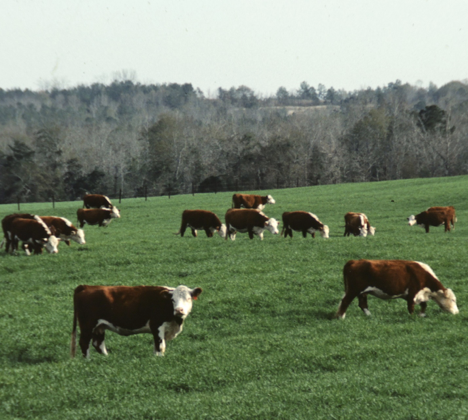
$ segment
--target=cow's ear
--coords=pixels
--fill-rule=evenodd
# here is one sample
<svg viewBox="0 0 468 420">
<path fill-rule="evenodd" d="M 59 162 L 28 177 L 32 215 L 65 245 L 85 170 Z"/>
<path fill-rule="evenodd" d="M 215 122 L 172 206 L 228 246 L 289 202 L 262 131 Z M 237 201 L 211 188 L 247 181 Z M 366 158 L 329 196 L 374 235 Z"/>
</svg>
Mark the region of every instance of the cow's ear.
<svg viewBox="0 0 468 420">
<path fill-rule="evenodd" d="M 196 287 L 198 288 L 193 289 L 191 293 L 192 299 L 197 300 L 199 295 L 202 293 L 202 289 L 200 287 Z"/>
</svg>

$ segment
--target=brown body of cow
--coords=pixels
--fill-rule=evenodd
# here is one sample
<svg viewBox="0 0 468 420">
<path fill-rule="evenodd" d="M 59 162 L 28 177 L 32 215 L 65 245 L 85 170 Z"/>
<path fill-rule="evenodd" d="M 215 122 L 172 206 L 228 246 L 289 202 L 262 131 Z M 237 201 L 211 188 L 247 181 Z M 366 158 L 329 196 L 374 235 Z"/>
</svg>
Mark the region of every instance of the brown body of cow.
<svg viewBox="0 0 468 420">
<path fill-rule="evenodd" d="M 258 210 L 252 209 L 230 209 L 225 213 L 226 231 L 226 241 L 230 237 L 231 240 L 235 240 L 236 234 L 238 232 L 244 233 L 248 232 L 250 239 L 253 239 L 254 235 L 258 235 L 261 240 L 263 240 L 263 231 L 268 230 L 273 234 L 278 234 L 278 223 L 274 218 L 270 218 Z"/>
<path fill-rule="evenodd" d="M 12 242 L 11 237 L 11 226 L 13 221 L 18 218 L 27 219 L 31 219 L 29 220 L 35 219 L 36 215 L 24 213 L 23 214 L 19 213 L 15 213 L 5 216 L 2 220 L 2 229 L 4 234 L 4 238 L 0 245 L 0 249 L 5 243 L 5 250 L 7 253 L 10 251 L 10 247 Z"/>
<path fill-rule="evenodd" d="M 185 210 L 182 215 L 181 227 L 180 228 L 176 235 L 184 236 L 185 231 L 188 226 L 191 230 L 194 237 L 197 237 L 197 230 L 203 229 L 208 237 L 212 237 L 215 231 L 224 239 L 226 232 L 226 228 L 224 224 L 223 225 L 216 214 L 210 211 L 204 210 Z"/>
<path fill-rule="evenodd" d="M 120 214 L 117 208 L 115 206 L 111 209 L 78 209 L 77 213 L 77 217 L 80 224 L 81 229 L 85 223 L 91 225 L 107 226 L 111 222 L 113 218 L 120 218 Z"/>
<path fill-rule="evenodd" d="M 455 222 L 457 221 L 455 208 L 452 206 L 434 206 L 427 209 L 428 212 L 437 212 L 441 211 L 445 212 L 450 220 L 451 226 L 452 224 L 452 229 L 454 229 Z"/>
<path fill-rule="evenodd" d="M 185 286 L 174 288 L 158 286 L 95 286 L 79 285 L 74 292 L 74 314 L 71 344 L 71 357 L 75 357 L 76 349 L 76 329 L 78 321 L 81 333 L 79 343 L 83 356 L 89 357 L 89 346 L 90 340 L 99 353 L 107 355 L 107 351 L 104 343 L 105 330 L 110 330 L 124 336 L 145 333 L 151 333 L 154 338 L 154 351 L 156 355 L 164 355 L 166 342 L 176 337 L 182 330 L 184 321 L 192 309 L 192 299 L 197 299 L 201 292 L 201 288 L 191 289 Z"/>
<path fill-rule="evenodd" d="M 232 198 L 232 207 L 238 209 L 242 207 L 249 209 L 255 209 L 262 210 L 268 202 L 270 204 L 275 204 L 275 201 L 271 195 L 264 196 L 247 194 L 234 194 Z"/>
<path fill-rule="evenodd" d="M 19 241 L 22 241 L 22 247 L 26 254 L 30 255 L 29 248 L 34 249 L 34 253 L 39 254 L 41 253 L 44 246 L 49 253 L 58 253 L 58 240 L 54 235 L 54 229 L 49 229 L 43 221 L 36 215 L 34 219 L 16 218 L 12 221 L 10 226 L 11 244 L 11 251 L 12 253 L 18 250 Z"/>
<path fill-rule="evenodd" d="M 427 210 L 420 213 L 415 216 L 411 215 L 408 219 L 408 223 L 411 227 L 416 224 L 420 226 L 425 228 L 426 233 L 430 233 L 429 232 L 430 225 L 436 227 L 443 224 L 445 227 L 445 232 L 450 231 L 451 229 L 451 223 L 453 224 L 455 220 L 455 213 L 453 208 L 453 211 L 441 210 Z"/>
<path fill-rule="evenodd" d="M 50 216 L 39 216 L 49 228 L 54 226 L 55 232 L 55 236 L 61 240 L 62 240 L 68 245 L 70 245 L 70 239 L 79 244 L 86 244 L 84 233 L 84 231 L 75 227 L 68 219 L 60 217 Z"/>
<path fill-rule="evenodd" d="M 337 317 L 344 319 L 348 305 L 358 296 L 360 307 L 366 315 L 370 315 L 367 303 L 367 295 L 371 294 L 382 299 L 390 299 L 401 298 L 406 300 L 409 314 L 413 314 L 415 305 L 420 304 L 421 308 L 420 316 L 424 316 L 428 300 L 433 299 L 444 310 L 453 314 L 458 314 L 455 295 L 452 290 L 444 287 L 428 265 L 420 262 L 399 260 L 350 260 L 345 264 L 343 271 L 345 294 L 342 299 L 337 313 Z"/>
<path fill-rule="evenodd" d="M 319 221 L 318 217 L 313 213 L 302 211 L 294 211 L 292 212 L 284 212 L 282 215 L 283 226 L 281 234 L 286 238 L 288 236 L 293 237 L 292 230 L 302 232 L 304 239 L 309 232 L 313 238 L 315 236 L 315 232 L 320 232 L 321 236 L 325 238 L 329 238 L 329 230 L 328 226 Z"/>
<path fill-rule="evenodd" d="M 86 194 L 83 198 L 83 207 L 86 208 L 105 208 L 112 209 L 113 206 L 110 200 L 107 196 L 99 194 Z"/>
<path fill-rule="evenodd" d="M 355 236 L 361 236 L 365 237 L 369 234 L 374 235 L 375 233 L 375 228 L 371 226 L 367 216 L 363 213 L 349 212 L 344 215 L 345 223 L 345 229 L 344 236 L 350 236 L 351 233 Z"/>
</svg>

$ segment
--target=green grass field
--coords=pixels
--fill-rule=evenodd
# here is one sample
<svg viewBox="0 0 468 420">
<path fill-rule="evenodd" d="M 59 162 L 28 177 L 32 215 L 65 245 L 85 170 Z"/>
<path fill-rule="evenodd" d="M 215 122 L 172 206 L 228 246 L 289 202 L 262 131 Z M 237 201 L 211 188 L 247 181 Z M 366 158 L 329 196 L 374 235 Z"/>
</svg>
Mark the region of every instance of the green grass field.
<svg viewBox="0 0 468 420">
<path fill-rule="evenodd" d="M 330 239 L 303 237 L 299 232 L 287 239 L 265 232 L 263 241 L 241 233 L 233 243 L 216 236 L 208 239 L 203 231 L 194 239 L 188 230 L 183 238 L 177 236 L 182 210 L 199 208 L 214 211 L 223 221 L 233 193 L 204 194 L 124 200 L 118 206 L 123 216 L 105 228 L 85 226 L 87 245 L 61 244 L 57 255 L 13 256 L 0 252 L 0 419 L 436 419 L 468 419 L 467 336 L 468 265 L 466 259 L 468 232 L 468 176 L 460 177 L 359 184 L 348 184 L 268 191 L 278 204 L 266 206 L 264 213 L 281 221 L 283 211 L 304 210 L 314 212 L 330 229 Z M 72 293 L 78 284 L 200 286 L 204 290 L 185 323 L 184 331 L 174 340 L 167 343 L 166 357 L 153 356 L 152 335 L 123 337 L 107 332 L 108 358 L 91 349 L 91 360 L 70 359 L 69 348 L 73 314 Z M 364 315 L 354 300 L 344 321 L 333 318 L 344 292 L 342 269 L 347 260 L 360 258 L 418 260 L 430 265 L 444 285 L 455 290 L 460 315 L 445 314 L 434 302 L 429 302 L 426 318 L 408 314 L 405 300 L 385 301 L 369 297 L 370 318 Z M 444 233 L 443 227 L 432 228 L 428 235 L 419 226 L 409 227 L 405 218 L 434 205 L 454 205 L 459 219 L 454 232 Z M 345 212 L 363 211 L 377 229 L 375 237 L 343 237 Z M 68 217 L 74 224 L 81 202 L 64 202 L 52 209 L 51 203 L 22 204 L 21 212 Z M 17 205 L 1 205 L 0 218 L 17 211 Z"/>
</svg>

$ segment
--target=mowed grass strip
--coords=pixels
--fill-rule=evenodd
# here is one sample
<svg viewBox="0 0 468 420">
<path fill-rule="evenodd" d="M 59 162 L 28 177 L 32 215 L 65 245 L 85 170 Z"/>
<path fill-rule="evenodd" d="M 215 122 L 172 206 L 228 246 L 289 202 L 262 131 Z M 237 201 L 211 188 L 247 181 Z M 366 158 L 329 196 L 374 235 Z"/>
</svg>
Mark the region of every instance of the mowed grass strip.
<svg viewBox="0 0 468 420">
<path fill-rule="evenodd" d="M 179 229 L 183 209 L 205 209 L 215 212 L 223 221 L 233 193 L 204 194 L 124 200 L 118 206 L 123 216 L 104 228 L 85 226 L 87 245 L 60 245 L 58 255 L 25 256 L 0 254 L 0 361 L 0 418 L 83 419 L 240 419 L 333 419 L 452 419 L 468 417 L 467 344 L 467 266 L 468 210 L 466 200 L 468 176 L 360 184 L 349 184 L 268 191 L 278 204 L 266 206 L 264 213 L 281 221 L 283 211 L 305 210 L 315 213 L 330 229 L 330 239 L 304 237 L 298 232 L 288 239 L 265 232 L 263 241 L 239 234 L 234 242 L 216 236 L 208 239 L 203 231 L 194 239 L 188 229 L 184 238 L 174 235 Z M 107 358 L 92 350 L 90 360 L 68 357 L 73 314 L 72 293 L 78 284 L 200 286 L 204 290 L 185 323 L 184 332 L 168 344 L 165 358 L 154 357 L 152 335 L 122 337 L 110 332 L 106 333 Z M 454 289 L 461 314 L 454 316 L 443 312 L 434 302 L 429 302 L 426 319 L 408 315 L 404 300 L 384 301 L 369 297 L 370 317 L 366 317 L 353 301 L 344 321 L 333 319 L 343 293 L 342 267 L 349 259 L 412 259 L 429 264 L 445 286 Z M 408 227 L 406 218 L 433 205 L 454 205 L 459 219 L 453 232 L 445 233 L 443 227 L 432 228 L 428 235 L 419 226 Z M 364 212 L 377 229 L 375 237 L 344 237 L 344 214 L 348 211 Z M 53 210 L 51 203 L 21 204 L 21 212 L 68 217 L 74 224 L 81 202 L 58 203 Z M 1 205 L 0 218 L 17 210 L 17 205 Z"/>
</svg>

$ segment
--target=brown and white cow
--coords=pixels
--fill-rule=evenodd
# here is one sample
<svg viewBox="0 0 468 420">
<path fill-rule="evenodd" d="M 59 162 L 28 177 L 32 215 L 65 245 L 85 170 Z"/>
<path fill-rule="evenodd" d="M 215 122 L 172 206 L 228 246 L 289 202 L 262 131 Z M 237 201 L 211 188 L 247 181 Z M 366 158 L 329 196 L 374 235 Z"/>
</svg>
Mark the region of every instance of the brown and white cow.
<svg viewBox="0 0 468 420">
<path fill-rule="evenodd" d="M 105 208 L 112 209 L 113 205 L 108 197 L 104 195 L 98 194 L 86 194 L 83 198 L 83 207 L 86 208 Z"/>
<path fill-rule="evenodd" d="M 421 262 L 400 260 L 361 260 L 348 260 L 343 269 L 345 294 L 341 301 L 337 314 L 338 318 L 344 319 L 348 307 L 354 298 L 358 297 L 360 307 L 366 315 L 370 315 L 367 304 L 367 298 L 369 294 L 382 299 L 390 299 L 401 298 L 406 300 L 409 313 L 413 314 L 415 305 L 419 304 L 421 308 L 420 316 L 424 316 L 428 301 L 432 299 L 445 311 L 455 314 L 459 312 L 456 302 L 456 298 L 452 290 L 444 287 L 438 279 L 433 271 L 428 265 Z"/>
<path fill-rule="evenodd" d="M 216 214 L 210 211 L 204 210 L 185 210 L 182 215 L 182 220 L 180 230 L 175 234 L 183 237 L 187 227 L 191 228 L 192 235 L 197 238 L 197 230 L 203 229 L 208 237 L 213 237 L 214 232 L 217 232 L 223 239 L 226 234 L 226 227 L 220 220 Z"/>
<path fill-rule="evenodd" d="M 48 227 L 54 227 L 55 231 L 55 236 L 61 240 L 62 240 L 68 245 L 70 245 L 70 240 L 72 240 L 79 244 L 86 244 L 85 238 L 84 231 L 75 227 L 68 219 L 62 217 L 48 216 L 40 216 L 40 217 Z"/>
<path fill-rule="evenodd" d="M 237 232 L 246 233 L 247 231 L 251 240 L 255 235 L 259 236 L 260 240 L 263 240 L 263 231 L 268 230 L 273 234 L 278 234 L 278 223 L 276 219 L 270 218 L 260 211 L 255 209 L 230 209 L 225 213 L 226 231 L 226 241 L 230 237 L 231 240 L 235 240 Z"/>
<path fill-rule="evenodd" d="M 5 250 L 7 253 L 10 251 L 10 247 L 12 242 L 11 235 L 11 225 L 13 221 L 17 218 L 29 219 L 33 220 L 36 216 L 32 214 L 24 213 L 16 213 L 5 216 L 2 220 L 2 229 L 4 234 L 4 238 L 0 245 L 0 249 L 6 243 Z"/>
<path fill-rule="evenodd" d="M 451 225 L 452 225 L 452 229 L 454 229 L 454 225 L 457 220 L 455 208 L 452 206 L 434 206 L 427 209 L 428 212 L 434 212 L 443 211 L 447 213 L 450 219 Z"/>
<path fill-rule="evenodd" d="M 85 223 L 92 225 L 107 226 L 111 222 L 113 218 L 120 218 L 120 213 L 116 206 L 111 209 L 77 209 L 77 216 L 81 229 Z"/>
<path fill-rule="evenodd" d="M 375 233 L 375 227 L 372 227 L 367 217 L 364 213 L 349 212 L 344 215 L 345 223 L 345 229 L 344 236 L 350 236 L 351 233 L 355 236 L 361 236 L 365 237 L 369 234 L 373 236 Z"/>
<path fill-rule="evenodd" d="M 254 209 L 263 210 L 266 204 L 275 204 L 275 201 L 271 195 L 264 196 L 247 194 L 234 194 L 232 198 L 232 207 L 239 209 L 242 207 L 249 209 Z"/>
<path fill-rule="evenodd" d="M 199 287 L 192 289 L 182 285 L 175 288 L 159 286 L 97 286 L 79 285 L 74 292 L 74 314 L 71 344 L 71 357 L 75 357 L 76 349 L 76 329 L 78 321 L 81 332 L 79 342 L 83 356 L 90 358 L 89 345 L 90 341 L 99 353 L 107 355 L 105 344 L 105 330 L 109 330 L 124 336 L 145 333 L 153 333 L 154 343 L 154 353 L 159 356 L 163 356 L 166 348 L 166 342 L 175 338 L 182 330 L 184 321 L 191 311 L 192 307 L 192 300 L 196 300 L 203 290 Z"/>
<path fill-rule="evenodd" d="M 319 231 L 323 238 L 329 238 L 329 227 L 321 222 L 315 214 L 303 211 L 294 211 L 292 212 L 285 212 L 282 214 L 283 228 L 281 233 L 285 238 L 289 235 L 292 239 L 293 234 L 292 230 L 302 232 L 304 238 L 306 238 L 308 232 L 315 238 L 315 232 Z"/>
<path fill-rule="evenodd" d="M 29 247 L 33 248 L 35 253 L 42 253 L 42 249 L 44 245 L 48 253 L 59 253 L 57 248 L 59 241 L 54 235 L 54 229 L 50 230 L 38 215 L 34 219 L 16 218 L 11 222 L 10 230 L 11 238 L 11 248 L 12 253 L 18 250 L 18 244 L 21 240 L 23 244 L 22 246 L 26 254 L 30 255 Z"/>
<path fill-rule="evenodd" d="M 410 226 L 412 226 L 416 224 L 424 228 L 425 228 L 426 233 L 429 233 L 429 227 L 432 226 L 436 227 L 444 224 L 446 232 L 451 230 L 450 225 L 455 216 L 453 212 L 442 210 L 434 210 L 430 211 L 426 210 L 416 215 L 417 216 L 412 215 L 407 219 Z"/>
</svg>

